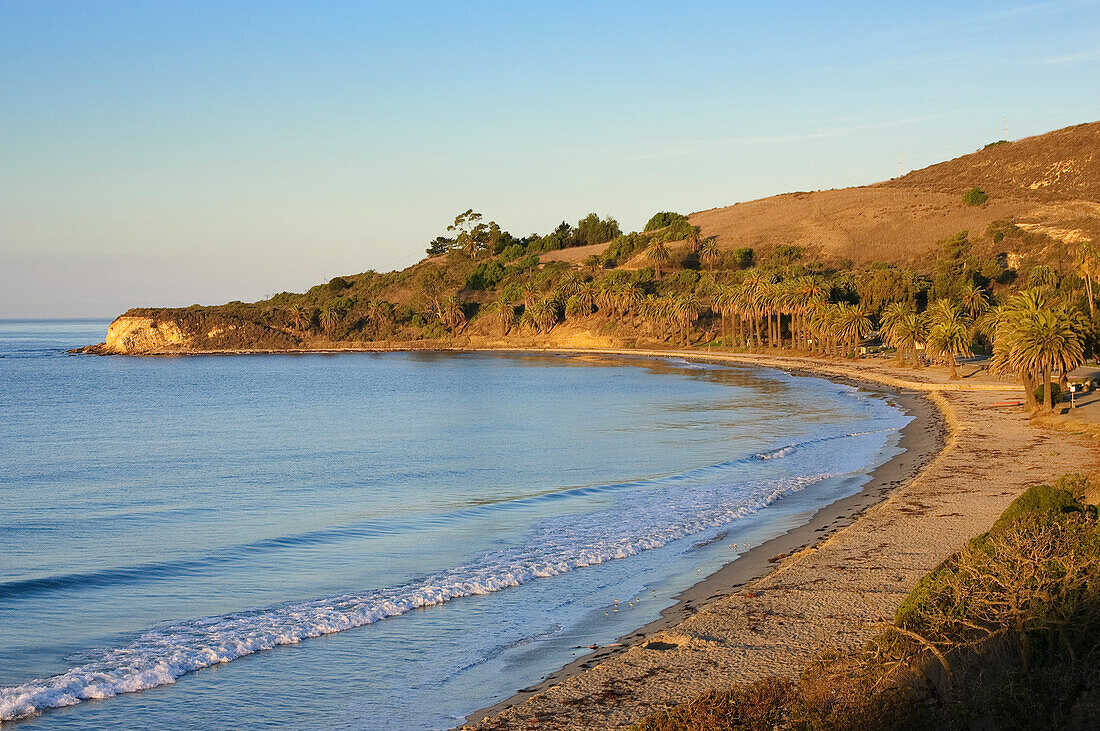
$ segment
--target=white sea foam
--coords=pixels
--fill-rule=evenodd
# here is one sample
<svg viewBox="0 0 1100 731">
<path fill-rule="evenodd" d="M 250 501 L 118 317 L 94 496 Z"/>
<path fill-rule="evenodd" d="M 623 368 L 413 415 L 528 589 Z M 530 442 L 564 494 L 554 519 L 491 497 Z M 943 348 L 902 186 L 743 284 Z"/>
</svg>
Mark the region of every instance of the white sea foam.
<svg viewBox="0 0 1100 731">
<path fill-rule="evenodd" d="M 595 513 L 571 514 L 545 520 L 521 544 L 485 555 L 412 584 L 354 593 L 183 622 L 145 632 L 127 645 L 97 653 L 88 661 L 61 674 L 0 689 L 0 721 L 26 717 L 47 709 L 170 684 L 186 673 L 268 649 L 364 625 L 460 597 L 487 594 L 542 578 L 627 557 L 737 520 L 763 508 L 785 494 L 801 490 L 831 476 L 863 468 L 882 447 L 889 428 L 866 440 L 857 435 L 836 436 L 847 444 L 818 449 L 786 447 L 757 455 L 756 467 L 733 462 L 725 472 L 686 479 L 682 475 L 615 496 L 613 507 Z M 797 465 L 780 466 L 788 458 Z"/>
</svg>

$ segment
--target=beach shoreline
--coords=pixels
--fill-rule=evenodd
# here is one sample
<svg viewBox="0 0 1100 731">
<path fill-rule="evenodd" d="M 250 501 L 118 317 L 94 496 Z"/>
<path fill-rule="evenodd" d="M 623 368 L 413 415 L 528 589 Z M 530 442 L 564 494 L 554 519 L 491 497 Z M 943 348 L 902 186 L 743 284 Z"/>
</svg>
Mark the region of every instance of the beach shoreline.
<svg viewBox="0 0 1100 731">
<path fill-rule="evenodd" d="M 597 664 L 622 654 L 632 647 L 646 644 L 657 633 L 671 629 L 709 602 L 735 592 L 776 570 L 783 558 L 816 545 L 856 521 L 866 510 L 886 497 L 892 488 L 915 477 L 938 455 L 945 445 L 947 421 L 927 394 L 909 391 L 889 392 L 882 385 L 867 381 L 833 378 L 828 380 L 847 383 L 866 390 L 886 395 L 897 402 L 912 419 L 902 430 L 898 446 L 902 451 L 871 471 L 869 480 L 858 492 L 825 505 L 816 510 L 809 520 L 749 549 L 677 595 L 676 603 L 662 610 L 659 618 L 616 639 L 614 643 L 593 649 L 592 653 L 577 658 L 534 685 L 519 690 L 510 697 L 466 716 L 466 724 L 475 724 L 508 709 Z M 822 378 L 820 374 L 805 369 L 801 371 L 785 371 L 795 375 Z"/>
<path fill-rule="evenodd" d="M 600 347 L 535 347 L 503 344 L 499 347 L 382 347 L 261 352 L 272 353 L 424 352 L 658 358 L 766 368 L 859 386 L 895 397 L 914 418 L 909 433 L 924 432 L 922 444 L 909 437 L 902 452 L 878 467 L 860 492 L 820 508 L 808 522 L 757 546 L 681 593 L 678 601 L 653 622 L 624 636 L 620 647 L 602 647 L 567 664 L 541 681 L 467 717 L 465 727 L 480 729 L 543 728 L 568 729 L 623 728 L 713 688 L 770 677 L 796 677 L 822 649 L 853 650 L 865 643 L 923 576 L 977 534 L 984 532 L 1022 490 L 1066 473 L 1094 471 L 1099 451 L 1091 429 L 1031 418 L 1019 407 L 1020 385 L 993 377 L 981 364 L 960 365 L 960 380 L 952 380 L 939 368 L 906 369 L 882 357 L 843 361 L 794 354 Z M 258 354 L 262 351 L 223 351 L 207 355 Z"/>
<path fill-rule="evenodd" d="M 904 370 L 880 358 L 841 363 L 789 355 L 590 349 L 556 351 L 674 358 L 757 366 L 853 384 L 896 395 L 915 416 L 910 433 L 931 428 L 941 449 L 908 441 L 906 451 L 881 466 L 861 493 L 825 506 L 806 524 L 757 547 L 756 553 L 743 555 L 683 593 L 660 619 L 624 637 L 623 647 L 597 649 L 502 702 L 469 715 L 466 726 L 477 729 L 530 727 L 571 729 L 623 727 L 717 686 L 775 676 L 796 677 L 815 654 L 825 648 L 854 649 L 867 640 L 884 617 L 890 616 L 918 579 L 988 526 L 1021 491 L 1066 472 L 1095 470 L 1098 449 L 1087 431 L 1050 430 L 1004 400 L 1019 397 L 1019 385 L 998 380 L 979 367 L 966 367 L 961 380 L 950 380 L 938 369 Z"/>
</svg>

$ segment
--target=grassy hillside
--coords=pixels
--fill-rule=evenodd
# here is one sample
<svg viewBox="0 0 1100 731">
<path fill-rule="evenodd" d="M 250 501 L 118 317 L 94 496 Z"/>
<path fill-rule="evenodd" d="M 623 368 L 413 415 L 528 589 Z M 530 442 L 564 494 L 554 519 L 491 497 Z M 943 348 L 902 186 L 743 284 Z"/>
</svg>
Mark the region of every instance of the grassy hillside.
<svg viewBox="0 0 1100 731">
<path fill-rule="evenodd" d="M 915 171 L 891 181 L 863 187 L 782 195 L 693 214 L 690 219 L 724 248 L 748 246 L 760 249 L 780 243 L 800 245 L 826 258 L 862 265 L 877 261 L 913 267 L 934 254 L 935 243 L 958 230 L 969 230 L 976 245 L 989 255 L 1000 253 L 1038 263 L 1066 266 L 1072 261 L 1072 248 L 1084 240 L 1100 241 L 1100 121 L 1016 141 L 994 144 L 975 153 Z M 1018 236 L 994 242 L 989 226 L 1003 220 L 1040 236 L 1032 241 Z M 977 207 L 964 202 L 964 193 L 975 186 L 989 196 L 986 203 Z"/>
<path fill-rule="evenodd" d="M 1090 232 L 1100 218 L 1099 202 L 1071 197 L 1095 194 L 1093 147 L 1100 147 L 1100 124 L 1090 124 L 1018 142 L 1004 143 L 878 186 L 778 196 L 687 216 L 667 211 L 655 213 L 641 232 L 623 233 L 613 218 L 592 213 L 574 225 L 564 222 L 549 233 L 515 236 L 469 209 L 427 245 L 427 258 L 402 271 L 341 276 L 301 293 L 284 292 L 260 302 L 177 309 L 134 309 L 114 327 L 100 353 L 421 344 L 427 347 L 579 342 L 626 346 L 662 345 L 794 349 L 823 355 L 854 356 L 875 332 L 910 362 L 921 353 L 949 364 L 974 349 L 991 352 L 1008 316 L 1029 310 L 1069 329 L 1068 352 L 1022 365 L 1005 354 L 1003 366 L 1037 386 L 1059 365 L 1087 357 L 1096 349 L 1097 319 L 1094 315 L 1100 269 L 1100 252 Z"/>
</svg>

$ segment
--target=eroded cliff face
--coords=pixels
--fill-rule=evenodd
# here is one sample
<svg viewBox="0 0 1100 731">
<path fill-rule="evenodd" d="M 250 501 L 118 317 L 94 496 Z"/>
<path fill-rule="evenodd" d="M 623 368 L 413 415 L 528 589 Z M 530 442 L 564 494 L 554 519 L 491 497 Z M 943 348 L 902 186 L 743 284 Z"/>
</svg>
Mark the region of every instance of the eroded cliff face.
<svg viewBox="0 0 1100 731">
<path fill-rule="evenodd" d="M 144 354 L 189 353 L 246 350 L 277 350 L 294 349 L 301 345 L 299 340 L 287 333 L 254 321 L 213 312 L 168 309 L 164 310 L 131 310 L 114 320 L 109 326 L 105 342 L 85 349 L 84 352 L 99 354 Z"/>
<path fill-rule="evenodd" d="M 159 322 L 151 317 L 139 317 L 123 315 L 110 324 L 104 345 L 106 350 L 121 354 L 156 351 L 189 346 L 190 342 L 177 322 L 171 321 Z"/>
</svg>

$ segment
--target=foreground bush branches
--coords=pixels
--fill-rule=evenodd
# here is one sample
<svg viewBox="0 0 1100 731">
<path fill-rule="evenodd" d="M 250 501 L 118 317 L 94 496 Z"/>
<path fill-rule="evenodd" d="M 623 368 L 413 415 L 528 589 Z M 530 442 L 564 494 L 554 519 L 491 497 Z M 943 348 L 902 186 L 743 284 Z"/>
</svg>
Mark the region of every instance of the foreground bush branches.
<svg viewBox="0 0 1100 731">
<path fill-rule="evenodd" d="M 978 537 L 920 581 L 891 620 L 882 619 L 883 629 L 861 652 L 822 654 L 797 681 L 774 678 L 710 693 L 650 718 L 637 727 L 641 729 L 909 729 L 1100 728 L 1100 529 L 1096 507 L 1084 504 L 1085 479 L 1068 475 L 1054 485 L 1032 488 L 1014 502 L 989 532 Z"/>
</svg>

